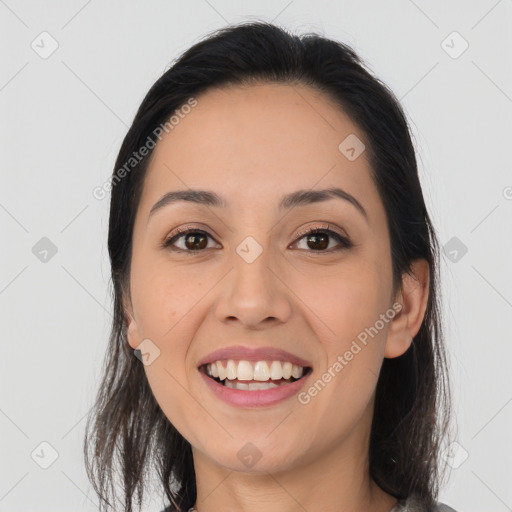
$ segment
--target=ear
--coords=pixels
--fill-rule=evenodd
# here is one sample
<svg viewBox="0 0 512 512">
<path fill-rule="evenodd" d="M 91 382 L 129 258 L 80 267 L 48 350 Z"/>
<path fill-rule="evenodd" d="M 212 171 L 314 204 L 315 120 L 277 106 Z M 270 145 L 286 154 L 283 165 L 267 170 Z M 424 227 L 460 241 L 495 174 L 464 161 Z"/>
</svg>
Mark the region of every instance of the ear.
<svg viewBox="0 0 512 512">
<path fill-rule="evenodd" d="M 123 302 L 124 321 L 126 328 L 126 338 L 129 344 L 132 349 L 136 349 L 141 343 L 141 339 L 137 323 L 134 317 L 133 311 L 133 307 L 130 299 L 123 296 L 122 304 Z"/>
<path fill-rule="evenodd" d="M 428 301 L 430 270 L 428 263 L 425 259 L 417 259 L 412 262 L 410 273 L 404 273 L 402 277 L 402 284 L 395 300 L 401 304 L 402 308 L 392 320 L 389 327 L 384 356 L 386 358 L 392 358 L 399 357 L 408 350 L 414 337 L 418 332 L 423 321 Z"/>
</svg>

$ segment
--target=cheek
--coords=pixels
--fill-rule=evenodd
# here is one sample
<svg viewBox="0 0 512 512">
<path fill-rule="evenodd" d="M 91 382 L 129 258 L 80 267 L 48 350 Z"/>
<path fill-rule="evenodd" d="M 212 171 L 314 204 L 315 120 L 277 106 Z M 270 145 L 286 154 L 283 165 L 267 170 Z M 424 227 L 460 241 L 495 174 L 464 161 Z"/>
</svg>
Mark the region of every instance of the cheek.
<svg viewBox="0 0 512 512">
<path fill-rule="evenodd" d="M 313 323 L 319 327 L 321 334 L 320 339 L 326 343 L 326 347 L 336 351 L 342 350 L 346 346 L 363 331 L 375 323 L 381 313 L 385 312 L 388 307 L 387 298 L 389 294 L 388 286 L 379 268 L 360 262 L 356 265 L 339 268 L 332 272 L 321 275 L 317 274 L 306 279 L 303 274 L 292 286 L 307 307 L 303 310 Z"/>
<path fill-rule="evenodd" d="M 193 337 L 197 326 L 194 322 L 194 315 L 199 310 L 194 307 L 206 293 L 208 287 L 203 283 L 200 276 L 194 276 L 183 268 L 172 268 L 168 261 L 159 261 L 155 258 L 144 260 L 144 254 L 139 254 L 133 261 L 131 279 L 131 293 L 140 339 L 150 339 L 159 350 L 159 355 L 150 366 L 144 366 L 149 382 L 158 401 L 164 400 L 171 408 L 185 402 L 179 391 L 186 382 L 186 359 L 190 341 Z"/>
<path fill-rule="evenodd" d="M 317 386 L 323 396 L 318 403 L 329 404 L 329 410 L 349 410 L 362 412 L 374 390 L 382 361 L 387 329 L 390 321 L 383 321 L 381 315 L 385 315 L 389 308 L 389 278 L 379 266 L 374 263 L 370 264 L 360 259 L 355 265 L 345 269 L 338 269 L 330 275 L 324 275 L 321 279 L 297 281 L 295 286 L 300 287 L 300 296 L 304 298 L 309 309 L 304 310 L 317 333 L 327 357 L 325 367 L 320 370 L 321 383 Z M 314 311 L 314 315 L 305 311 Z"/>
<path fill-rule="evenodd" d="M 146 376 L 153 396 L 164 414 L 172 424 L 187 440 L 197 443 L 197 439 L 189 437 L 197 430 L 197 424 L 204 422 L 204 411 L 188 391 L 189 386 L 186 380 L 186 375 L 183 362 L 184 354 L 166 348 L 158 359 L 149 366 L 145 367 Z"/>
<path fill-rule="evenodd" d="M 131 288 L 133 304 L 137 317 L 139 328 L 147 338 L 166 339 L 171 335 L 170 329 L 175 329 L 174 325 L 179 322 L 199 299 L 200 295 L 205 293 L 199 277 L 196 278 L 188 272 L 178 269 L 173 269 L 168 262 L 154 260 L 144 264 L 141 258 L 139 264 L 132 267 L 132 283 Z"/>
<path fill-rule="evenodd" d="M 194 323 L 196 311 L 193 306 L 200 300 L 198 283 L 179 272 L 169 273 L 154 267 L 133 287 L 138 286 L 137 304 L 133 304 L 138 314 L 138 323 L 141 329 L 140 335 L 153 341 L 160 351 L 159 356 L 149 365 L 144 368 L 148 382 L 153 394 L 161 409 L 177 430 L 183 433 L 194 431 L 193 422 L 200 420 L 201 412 L 187 391 L 190 386 L 188 380 L 190 376 L 187 369 L 187 355 L 189 351 L 190 341 L 194 336 L 197 327 Z"/>
</svg>

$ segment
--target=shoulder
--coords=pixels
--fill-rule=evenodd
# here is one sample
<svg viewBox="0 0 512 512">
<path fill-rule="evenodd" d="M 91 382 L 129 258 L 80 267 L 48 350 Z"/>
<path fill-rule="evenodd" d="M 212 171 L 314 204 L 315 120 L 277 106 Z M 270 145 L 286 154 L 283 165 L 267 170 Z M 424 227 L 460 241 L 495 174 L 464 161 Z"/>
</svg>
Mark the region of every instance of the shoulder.
<svg viewBox="0 0 512 512">
<path fill-rule="evenodd" d="M 437 504 L 434 512 L 457 512 L 456 510 L 452 508 L 445 504 L 441 503 L 438 502 Z"/>
<path fill-rule="evenodd" d="M 426 512 L 425 506 L 422 501 L 417 495 L 413 494 L 406 499 L 399 500 L 398 503 L 388 512 Z M 435 506 L 428 512 L 459 512 L 445 504 L 440 502 L 436 502 Z"/>
</svg>

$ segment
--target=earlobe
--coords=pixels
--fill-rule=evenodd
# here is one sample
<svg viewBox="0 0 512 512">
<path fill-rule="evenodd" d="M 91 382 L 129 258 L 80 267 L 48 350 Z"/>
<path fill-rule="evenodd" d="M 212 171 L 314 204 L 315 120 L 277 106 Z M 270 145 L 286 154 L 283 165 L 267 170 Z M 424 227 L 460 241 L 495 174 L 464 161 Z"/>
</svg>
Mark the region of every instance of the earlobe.
<svg viewBox="0 0 512 512">
<path fill-rule="evenodd" d="M 410 273 L 404 273 L 402 277 L 402 286 L 395 300 L 402 305 L 402 308 L 393 319 L 389 327 L 385 350 L 384 357 L 389 358 L 399 357 L 409 349 L 414 337 L 419 331 L 424 318 L 428 302 L 430 271 L 428 263 L 425 259 L 419 259 L 412 262 Z"/>
<path fill-rule="evenodd" d="M 128 324 L 127 322 L 126 335 L 127 341 L 131 348 L 136 349 L 140 343 L 139 338 L 137 325 L 134 319 L 130 318 Z"/>
<path fill-rule="evenodd" d="M 131 305 L 126 304 L 126 300 L 123 300 L 124 310 L 124 320 L 126 336 L 126 339 L 131 348 L 136 349 L 140 343 L 140 338 L 136 321 L 135 321 Z"/>
</svg>

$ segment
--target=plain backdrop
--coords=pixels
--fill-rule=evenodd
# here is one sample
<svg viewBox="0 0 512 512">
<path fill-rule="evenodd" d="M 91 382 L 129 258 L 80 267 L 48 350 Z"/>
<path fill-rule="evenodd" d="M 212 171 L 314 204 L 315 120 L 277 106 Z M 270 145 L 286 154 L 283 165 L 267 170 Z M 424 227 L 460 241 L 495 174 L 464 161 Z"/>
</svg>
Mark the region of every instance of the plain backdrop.
<svg viewBox="0 0 512 512">
<path fill-rule="evenodd" d="M 97 511 L 97 500 L 86 477 L 81 453 L 85 419 L 96 390 L 111 320 L 107 237 L 109 198 L 95 199 L 91 191 L 109 178 L 122 140 L 144 95 L 173 59 L 213 29 L 251 19 L 272 21 L 296 32 L 314 31 L 350 44 L 400 99 L 413 129 L 426 201 L 443 247 L 442 267 L 446 325 L 457 427 L 457 443 L 446 452 L 454 466 L 440 499 L 460 512 L 504 512 L 512 509 L 512 380 L 509 362 L 512 358 L 512 172 L 510 154 L 512 143 L 512 0 L 459 1 L 394 0 L 383 2 L 283 0 L 275 1 L 194 0 L 145 2 L 84 0 L 36 2 L 0 0 L 0 102 L 1 179 L 0 197 L 1 249 L 0 300 L 2 344 L 0 402 L 0 512 Z M 145 510 L 161 511 L 162 501 L 157 494 Z"/>
</svg>

